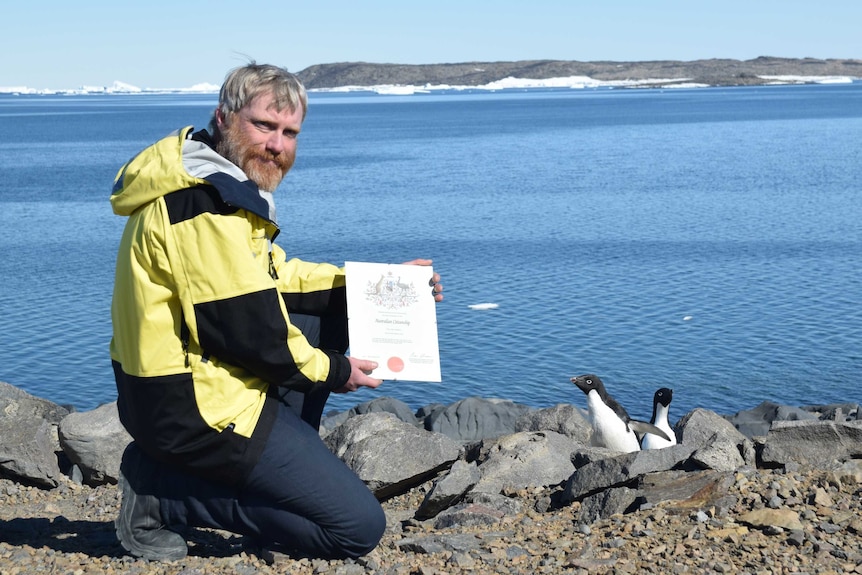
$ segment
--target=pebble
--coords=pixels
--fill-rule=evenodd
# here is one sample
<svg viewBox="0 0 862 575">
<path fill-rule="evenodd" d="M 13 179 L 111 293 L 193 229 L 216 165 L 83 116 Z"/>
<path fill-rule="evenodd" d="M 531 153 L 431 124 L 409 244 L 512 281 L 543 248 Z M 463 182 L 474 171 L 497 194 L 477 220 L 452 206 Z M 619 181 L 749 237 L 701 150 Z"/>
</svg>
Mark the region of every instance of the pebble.
<svg viewBox="0 0 862 575">
<path fill-rule="evenodd" d="M 772 573 L 862 574 L 862 484 L 850 475 L 839 480 L 824 471 L 794 468 L 782 470 L 749 470 L 737 473 L 730 490 L 738 503 L 724 514 L 712 509 L 690 509 L 683 513 L 661 503 L 628 514 L 585 524 L 579 520 L 579 502 L 560 508 L 546 505 L 556 499 L 554 488 L 518 494 L 524 505 L 497 521 L 436 527 L 434 519 L 422 521 L 413 518 L 430 483 L 383 503 L 389 523 L 381 544 L 367 556 L 355 560 L 331 561 L 294 557 L 274 551 L 251 556 L 242 551 L 239 537 L 224 532 L 201 529 L 189 532 L 190 556 L 173 563 L 153 563 L 127 556 L 115 539 L 112 522 L 120 503 L 116 486 L 88 487 L 63 484 L 52 490 L 31 489 L 0 478 L 0 575 L 24 575 L 29 573 L 167 575 L 263 575 L 286 573 L 301 575 L 431 575 L 548 573 L 601 574 L 646 573 L 666 574 L 717 573 L 756 575 Z"/>
</svg>

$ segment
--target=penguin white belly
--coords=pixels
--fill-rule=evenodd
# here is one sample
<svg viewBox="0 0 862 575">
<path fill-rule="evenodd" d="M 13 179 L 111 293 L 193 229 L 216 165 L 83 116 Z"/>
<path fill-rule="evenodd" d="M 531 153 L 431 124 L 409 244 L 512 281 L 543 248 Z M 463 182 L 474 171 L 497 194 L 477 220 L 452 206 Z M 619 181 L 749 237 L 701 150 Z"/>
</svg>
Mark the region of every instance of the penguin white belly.
<svg viewBox="0 0 862 575">
<path fill-rule="evenodd" d="M 602 401 L 597 392 L 591 391 L 587 396 L 588 409 L 592 432 L 591 442 L 593 446 L 602 447 L 616 451 L 627 452 L 640 451 L 640 446 L 636 434 L 628 428 L 625 422 L 609 407 Z"/>
<path fill-rule="evenodd" d="M 657 411 L 657 420 L 655 424 L 658 428 L 665 432 L 671 439 L 670 441 L 656 435 L 649 433 L 644 435 L 642 443 L 642 449 L 646 450 L 651 449 L 659 449 L 676 445 L 675 433 L 671 428 L 667 419 L 667 408 L 662 406 Z"/>
</svg>

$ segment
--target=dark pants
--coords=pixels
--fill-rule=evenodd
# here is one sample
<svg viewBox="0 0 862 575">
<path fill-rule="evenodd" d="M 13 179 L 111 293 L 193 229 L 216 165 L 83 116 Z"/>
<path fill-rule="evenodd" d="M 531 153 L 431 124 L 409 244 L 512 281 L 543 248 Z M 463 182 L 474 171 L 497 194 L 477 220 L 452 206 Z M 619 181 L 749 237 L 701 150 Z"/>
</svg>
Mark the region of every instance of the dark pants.
<svg viewBox="0 0 862 575">
<path fill-rule="evenodd" d="M 378 544 L 385 528 L 385 517 L 379 502 L 360 479 L 324 445 L 317 430 L 329 391 L 319 388 L 306 393 L 290 392 L 282 394 L 276 421 L 261 457 L 242 488 L 230 488 L 194 477 L 175 469 L 165 469 L 160 482 L 165 488 L 160 499 L 163 521 L 169 526 L 191 526 L 216 528 L 251 537 L 261 544 L 276 543 L 303 554 L 324 558 L 358 557 L 369 552 Z M 302 327 L 311 342 L 315 342 L 313 327 Z"/>
</svg>

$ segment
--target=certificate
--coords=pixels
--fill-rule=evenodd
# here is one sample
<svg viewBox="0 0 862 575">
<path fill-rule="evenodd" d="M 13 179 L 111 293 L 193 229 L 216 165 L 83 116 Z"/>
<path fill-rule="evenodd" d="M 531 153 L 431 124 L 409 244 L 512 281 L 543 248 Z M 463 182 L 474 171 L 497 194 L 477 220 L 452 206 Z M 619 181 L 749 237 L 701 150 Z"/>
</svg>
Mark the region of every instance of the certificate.
<svg viewBox="0 0 862 575">
<path fill-rule="evenodd" d="M 435 302 L 430 282 L 434 272 L 430 266 L 345 262 L 345 268 L 350 355 L 357 358 L 376 361 L 379 366 L 370 374 L 378 379 L 441 382 Z"/>
</svg>

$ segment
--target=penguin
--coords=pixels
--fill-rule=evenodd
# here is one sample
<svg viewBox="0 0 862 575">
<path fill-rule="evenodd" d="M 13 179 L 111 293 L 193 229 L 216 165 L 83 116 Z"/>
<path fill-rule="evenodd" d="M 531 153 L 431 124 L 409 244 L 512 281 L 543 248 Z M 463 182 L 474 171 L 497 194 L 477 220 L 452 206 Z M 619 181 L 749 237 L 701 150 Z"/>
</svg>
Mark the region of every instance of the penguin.
<svg viewBox="0 0 862 575">
<path fill-rule="evenodd" d="M 654 449 L 658 449 L 671 446 L 677 444 L 675 433 L 671 428 L 668 421 L 669 406 L 672 400 L 672 389 L 662 387 L 654 393 L 652 417 L 650 423 L 667 433 L 669 440 L 650 433 L 645 434 L 642 439 L 641 446 L 643 450 Z"/>
<path fill-rule="evenodd" d="M 643 434 L 649 432 L 670 440 L 666 433 L 654 425 L 641 421 L 631 419 L 625 409 L 607 393 L 603 383 L 597 375 L 587 374 L 570 378 L 572 382 L 586 394 L 590 424 L 592 428 L 591 445 L 598 447 L 602 447 L 621 452 L 632 452 L 641 450 L 639 439 L 635 432 Z"/>
</svg>

